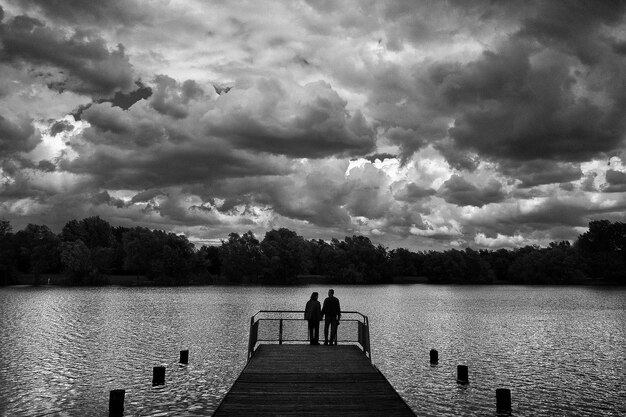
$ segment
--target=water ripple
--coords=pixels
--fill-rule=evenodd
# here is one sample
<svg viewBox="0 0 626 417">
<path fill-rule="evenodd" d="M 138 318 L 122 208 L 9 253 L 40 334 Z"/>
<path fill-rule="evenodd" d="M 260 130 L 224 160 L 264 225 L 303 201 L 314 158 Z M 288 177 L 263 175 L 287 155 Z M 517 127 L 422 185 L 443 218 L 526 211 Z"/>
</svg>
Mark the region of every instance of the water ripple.
<svg viewBox="0 0 626 417">
<path fill-rule="evenodd" d="M 506 287 L 437 287 L 419 286 L 334 287 L 344 309 L 360 311 L 370 316 L 373 361 L 418 415 L 431 416 L 495 415 L 495 388 L 506 387 L 512 390 L 514 416 L 626 416 L 625 366 L 626 360 L 626 291 L 583 288 Z M 222 287 L 192 288 L 0 288 L 0 416 L 105 416 L 110 389 L 126 389 L 126 416 L 210 416 L 245 364 L 249 316 L 261 309 L 302 309 L 312 290 L 324 292 L 321 288 L 244 288 Z M 151 387 L 153 366 L 166 366 L 166 385 Z M 469 366 L 470 383 L 462 386 L 456 382 L 456 367 L 461 363 Z M 178 365 L 178 354 L 183 348 L 190 351 L 189 366 Z M 439 365 L 428 364 L 428 351 L 433 348 L 439 350 Z"/>
</svg>

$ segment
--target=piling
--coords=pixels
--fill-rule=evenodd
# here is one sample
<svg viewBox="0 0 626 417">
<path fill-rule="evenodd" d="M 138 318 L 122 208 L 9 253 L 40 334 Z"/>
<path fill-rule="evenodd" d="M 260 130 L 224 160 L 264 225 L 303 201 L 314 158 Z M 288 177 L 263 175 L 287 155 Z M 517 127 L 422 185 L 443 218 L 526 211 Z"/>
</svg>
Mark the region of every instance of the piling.
<svg viewBox="0 0 626 417">
<path fill-rule="evenodd" d="M 188 364 L 188 360 L 189 352 L 188 350 L 181 350 L 180 353 L 180 358 L 179 363 L 182 364 Z"/>
<path fill-rule="evenodd" d="M 468 377 L 468 366 L 464 365 L 458 365 L 457 368 L 457 382 L 462 384 L 466 384 L 469 382 Z"/>
<path fill-rule="evenodd" d="M 431 349 L 430 352 L 430 363 L 433 364 L 438 364 L 438 351 L 434 349 Z"/>
<path fill-rule="evenodd" d="M 110 390 L 109 407 L 109 417 L 119 417 L 123 416 L 124 410 L 124 406 L 125 390 L 122 389 Z"/>
<path fill-rule="evenodd" d="M 499 413 L 511 413 L 511 393 L 509 389 L 502 388 L 498 388 L 496 391 L 496 411 Z"/>
<path fill-rule="evenodd" d="M 165 381 L 165 367 L 163 366 L 155 366 L 157 367 L 153 367 L 153 377 L 152 384 L 153 386 L 160 385 L 164 385 Z"/>
</svg>

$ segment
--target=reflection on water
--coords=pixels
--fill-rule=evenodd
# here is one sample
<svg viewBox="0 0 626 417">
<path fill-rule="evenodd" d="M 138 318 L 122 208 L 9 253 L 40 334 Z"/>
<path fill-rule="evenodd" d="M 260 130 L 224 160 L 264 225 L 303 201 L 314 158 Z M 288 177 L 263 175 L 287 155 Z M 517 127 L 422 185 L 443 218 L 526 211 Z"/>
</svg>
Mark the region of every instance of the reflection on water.
<svg viewBox="0 0 626 417">
<path fill-rule="evenodd" d="M 626 415 L 626 289 L 523 287 L 414 286 L 334 287 L 344 309 L 360 311 L 370 317 L 373 360 L 419 416 L 495 415 L 495 388 L 511 388 L 514 416 L 569 416 Z M 106 416 L 110 389 L 126 389 L 125 414 L 135 416 L 210 415 L 245 364 L 249 317 L 260 309 L 301 310 L 313 290 L 325 294 L 327 289 L 318 286 L 290 288 L 275 287 L 129 288 L 90 288 L 18 287 L 0 289 L 0 416 Z M 152 366 L 166 365 L 166 385 L 152 388 Z M 470 385 L 456 384 L 456 365 L 469 365 Z M 190 349 L 189 366 L 178 365 L 179 350 Z M 439 350 L 439 364 L 431 367 L 428 355 L 431 348 Z"/>
</svg>

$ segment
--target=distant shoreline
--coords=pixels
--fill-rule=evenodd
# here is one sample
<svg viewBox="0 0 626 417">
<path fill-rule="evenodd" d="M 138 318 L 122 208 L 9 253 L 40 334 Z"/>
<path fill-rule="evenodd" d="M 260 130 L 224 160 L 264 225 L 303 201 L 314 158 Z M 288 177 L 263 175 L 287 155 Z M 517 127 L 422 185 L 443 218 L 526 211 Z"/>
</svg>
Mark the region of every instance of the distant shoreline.
<svg viewBox="0 0 626 417">
<path fill-rule="evenodd" d="M 505 281 L 495 281 L 491 283 L 430 283 L 427 277 L 421 276 L 408 276 L 394 277 L 391 282 L 374 284 L 356 283 L 340 283 L 330 277 L 318 275 L 305 275 L 297 277 L 295 282 L 291 284 L 264 283 L 245 281 L 239 284 L 230 283 L 220 277 L 209 283 L 198 283 L 191 282 L 185 285 L 164 285 L 139 275 L 102 275 L 95 283 L 76 285 L 72 284 L 69 278 L 62 274 L 42 274 L 37 278 L 32 275 L 25 274 L 18 277 L 11 283 L 3 287 L 20 286 L 47 286 L 70 287 L 105 287 L 109 286 L 132 287 L 161 287 L 228 286 L 262 287 L 283 286 L 302 286 L 311 284 L 326 285 L 344 285 L 348 286 L 373 285 L 387 285 L 391 284 L 406 285 L 413 285 L 417 284 L 428 285 L 489 286 L 552 286 L 556 287 L 565 286 L 600 286 L 615 287 L 626 286 L 622 283 L 611 281 L 590 279 L 578 282 L 559 284 L 518 284 Z"/>
</svg>

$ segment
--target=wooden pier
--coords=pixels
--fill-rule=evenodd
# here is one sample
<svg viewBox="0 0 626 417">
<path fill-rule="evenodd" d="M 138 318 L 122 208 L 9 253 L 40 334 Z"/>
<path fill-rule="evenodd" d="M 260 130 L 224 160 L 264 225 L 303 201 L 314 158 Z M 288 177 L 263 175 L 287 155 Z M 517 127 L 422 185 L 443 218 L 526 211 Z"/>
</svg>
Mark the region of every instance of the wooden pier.
<svg viewBox="0 0 626 417">
<path fill-rule="evenodd" d="M 302 344 L 283 344 L 291 340 L 283 329 L 284 319 L 280 319 L 279 344 L 260 344 L 256 347 L 259 321 L 251 320 L 251 337 L 252 351 L 247 364 L 213 415 L 218 417 L 227 416 L 416 416 L 413 412 L 378 369 L 372 364 L 369 355 L 369 334 L 367 318 L 363 315 L 364 319 L 358 327 L 358 338 L 363 344 L 362 348 L 355 344 L 341 344 L 333 346 Z"/>
</svg>

